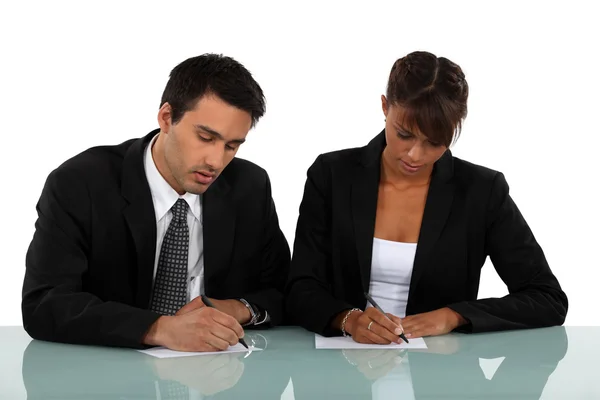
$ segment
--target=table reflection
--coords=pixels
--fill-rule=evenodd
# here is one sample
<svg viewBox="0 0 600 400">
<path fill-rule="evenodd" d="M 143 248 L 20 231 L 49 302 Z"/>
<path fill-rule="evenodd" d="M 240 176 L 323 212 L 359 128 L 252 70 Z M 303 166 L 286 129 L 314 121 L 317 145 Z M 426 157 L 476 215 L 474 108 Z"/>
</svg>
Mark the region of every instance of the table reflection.
<svg viewBox="0 0 600 400">
<path fill-rule="evenodd" d="M 296 363 L 292 373 L 295 399 L 318 399 L 322 398 L 341 399 L 387 399 L 391 398 L 414 399 L 429 399 L 436 398 L 455 399 L 504 398 L 539 399 L 550 376 L 567 352 L 568 340 L 564 326 L 532 330 L 470 335 L 460 335 L 456 334 L 426 339 L 428 350 L 321 350 L 304 355 L 304 360 Z M 485 371 L 485 360 L 494 359 L 498 368 L 494 371 Z M 309 356 L 315 358 L 314 363 L 319 363 L 319 368 L 310 368 Z"/>
<path fill-rule="evenodd" d="M 59 344 L 33 340 L 24 351 L 22 373 L 28 399 L 69 398 L 86 399 L 183 399 L 236 399 L 250 394 L 262 399 L 279 399 L 290 380 L 288 364 L 278 359 L 276 368 L 270 368 L 278 352 L 256 351 L 249 353 L 232 353 L 159 359 L 133 350 Z M 265 349 L 269 346 L 266 337 L 259 333 L 246 333 L 246 340 L 249 345 Z"/>
</svg>

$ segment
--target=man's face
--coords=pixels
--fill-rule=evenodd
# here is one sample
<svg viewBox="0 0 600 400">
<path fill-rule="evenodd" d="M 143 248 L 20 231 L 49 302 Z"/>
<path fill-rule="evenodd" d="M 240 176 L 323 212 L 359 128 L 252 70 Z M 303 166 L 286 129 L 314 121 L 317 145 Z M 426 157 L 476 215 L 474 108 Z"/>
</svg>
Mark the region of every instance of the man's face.
<svg viewBox="0 0 600 400">
<path fill-rule="evenodd" d="M 194 109 L 186 112 L 176 124 L 171 123 L 170 105 L 166 102 L 159 112 L 159 122 L 163 138 L 161 150 L 156 153 L 155 158 L 157 165 L 166 167 L 159 169 L 165 178 L 178 193 L 182 194 L 186 192 L 197 194 L 203 194 L 231 161 L 244 141 L 252 125 L 252 119 L 250 114 L 227 103 L 214 95 L 206 95 L 199 100 Z"/>
</svg>

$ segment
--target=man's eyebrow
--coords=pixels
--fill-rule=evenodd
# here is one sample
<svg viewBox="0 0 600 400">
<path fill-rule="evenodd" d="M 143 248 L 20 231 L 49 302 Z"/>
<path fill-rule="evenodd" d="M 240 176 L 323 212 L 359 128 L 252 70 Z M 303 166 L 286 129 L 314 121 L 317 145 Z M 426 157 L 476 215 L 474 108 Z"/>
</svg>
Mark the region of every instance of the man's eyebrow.
<svg viewBox="0 0 600 400">
<path fill-rule="evenodd" d="M 201 130 L 221 140 L 223 140 L 224 139 L 222 135 L 218 132 L 207 126 L 198 124 L 193 126 L 198 130 Z"/>
<path fill-rule="evenodd" d="M 199 124 L 197 124 L 193 126 L 195 129 L 203 131 L 215 137 L 220 140 L 224 140 L 224 139 L 223 135 L 211 128 L 207 126 Z M 241 144 L 245 142 L 245 139 L 235 139 L 228 142 L 232 143 L 236 143 Z"/>
</svg>

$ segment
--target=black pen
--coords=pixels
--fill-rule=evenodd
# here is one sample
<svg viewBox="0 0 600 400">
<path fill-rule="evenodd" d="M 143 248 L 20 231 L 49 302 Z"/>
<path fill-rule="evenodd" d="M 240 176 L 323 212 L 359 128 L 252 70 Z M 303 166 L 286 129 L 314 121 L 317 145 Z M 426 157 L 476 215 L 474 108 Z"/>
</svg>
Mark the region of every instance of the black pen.
<svg viewBox="0 0 600 400">
<path fill-rule="evenodd" d="M 216 308 L 210 300 L 205 295 L 201 295 L 201 299 L 203 303 L 207 306 L 212 308 Z M 246 343 L 243 338 L 239 338 L 239 343 L 240 343 L 247 349 L 249 349 L 248 345 Z"/>
<path fill-rule="evenodd" d="M 380 312 L 387 318 L 391 320 L 386 314 L 379 306 L 375 301 L 369 294 L 365 292 L 364 294 L 367 300 Z M 407 343 L 409 343 L 403 331 L 399 336 Z"/>
</svg>

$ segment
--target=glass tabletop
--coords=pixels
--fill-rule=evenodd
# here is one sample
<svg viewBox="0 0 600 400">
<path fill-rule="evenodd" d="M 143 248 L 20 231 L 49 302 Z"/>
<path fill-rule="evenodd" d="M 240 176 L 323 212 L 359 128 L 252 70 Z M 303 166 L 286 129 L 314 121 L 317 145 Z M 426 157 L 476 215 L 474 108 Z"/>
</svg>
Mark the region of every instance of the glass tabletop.
<svg viewBox="0 0 600 400">
<path fill-rule="evenodd" d="M 0 399 L 330 399 L 600 399 L 600 351 L 598 347 L 600 327 L 560 327 L 486 334 L 455 334 L 425 339 L 428 350 L 371 349 L 367 350 L 316 350 L 313 334 L 299 328 L 285 327 L 262 331 L 246 331 L 246 340 L 263 351 L 159 359 L 130 349 L 106 348 L 60 344 L 31 340 L 21 327 L 0 327 L 0 352 L 3 356 L 0 378 Z"/>
</svg>

